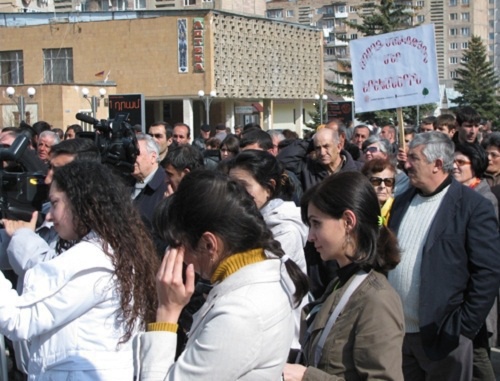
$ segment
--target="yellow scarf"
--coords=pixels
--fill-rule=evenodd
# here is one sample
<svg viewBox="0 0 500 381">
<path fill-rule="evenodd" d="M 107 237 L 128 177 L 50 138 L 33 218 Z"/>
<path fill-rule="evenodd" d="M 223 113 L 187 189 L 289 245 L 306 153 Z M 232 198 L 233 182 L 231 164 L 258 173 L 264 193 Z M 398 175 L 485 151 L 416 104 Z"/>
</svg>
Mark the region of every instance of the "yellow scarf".
<svg viewBox="0 0 500 381">
<path fill-rule="evenodd" d="M 249 250 L 248 251 L 232 255 L 224 259 L 218 266 L 214 272 L 211 278 L 211 283 L 213 284 L 219 282 L 223 280 L 238 270 L 247 265 L 263 261 L 266 257 L 262 248 L 257 249 Z"/>
</svg>

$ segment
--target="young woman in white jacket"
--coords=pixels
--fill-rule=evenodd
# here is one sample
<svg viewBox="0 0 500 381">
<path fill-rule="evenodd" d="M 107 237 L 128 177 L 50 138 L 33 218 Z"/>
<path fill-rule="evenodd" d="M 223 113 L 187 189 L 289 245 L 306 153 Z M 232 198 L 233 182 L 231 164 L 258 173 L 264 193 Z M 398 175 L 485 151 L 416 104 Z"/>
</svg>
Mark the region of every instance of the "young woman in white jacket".
<svg viewBox="0 0 500 381">
<path fill-rule="evenodd" d="M 51 209 L 47 217 L 52 222 L 60 238 L 56 248 L 58 255 L 49 261 L 38 264 L 26 272 L 21 296 L 12 287 L 0 272 L 0 333 L 14 340 L 29 340 L 30 358 L 28 368 L 29 380 L 132 380 L 134 376 L 132 338 L 145 322 L 154 320 L 156 300 L 154 277 L 158 264 L 153 245 L 147 233 L 124 185 L 102 163 L 75 161 L 55 170 L 50 192 Z"/>
<path fill-rule="evenodd" d="M 221 173 L 199 169 L 186 175 L 173 195 L 159 206 L 155 224 L 170 246 L 157 276 L 159 301 L 157 322 L 148 326 L 148 332 L 140 336 L 141 380 L 171 380 L 194 381 L 213 380 L 224 381 L 247 380 L 279 380 L 293 337 L 293 309 L 307 292 L 307 279 L 294 262 L 288 259 L 264 222 L 252 198 L 240 185 Z M 195 271 L 204 279 L 209 279 L 213 285 L 205 303 L 195 315 L 185 349 L 175 362 L 177 324 L 181 312 L 193 293 Z M 183 280 L 183 261 L 187 265 L 185 280 Z"/>
<path fill-rule="evenodd" d="M 283 250 L 299 267 L 306 276 L 307 268 L 304 249 L 307 241 L 308 228 L 302 221 L 300 208 L 292 202 L 293 186 L 280 163 L 273 155 L 266 151 L 256 150 L 245 150 L 239 154 L 227 164 L 230 178 L 241 183 L 252 196 L 266 223 L 272 232 L 275 239 L 280 243 Z M 292 348 L 296 349 L 300 348 L 299 338 L 301 309 L 310 301 L 305 297 L 295 312 L 295 334 Z"/>
</svg>

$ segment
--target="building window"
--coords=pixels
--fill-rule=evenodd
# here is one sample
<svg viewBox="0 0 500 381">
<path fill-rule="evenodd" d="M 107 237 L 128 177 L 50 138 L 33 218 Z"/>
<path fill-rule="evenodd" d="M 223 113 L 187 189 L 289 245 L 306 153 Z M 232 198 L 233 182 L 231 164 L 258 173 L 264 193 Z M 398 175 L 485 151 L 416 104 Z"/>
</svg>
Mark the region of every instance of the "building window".
<svg viewBox="0 0 500 381">
<path fill-rule="evenodd" d="M 44 83 L 69 83 L 73 82 L 73 53 L 71 48 L 64 48 L 60 49 L 43 49 L 44 61 Z"/>
<path fill-rule="evenodd" d="M 421 0 L 417 1 L 416 2 L 416 6 L 418 7 L 422 7 L 422 9 L 425 5 L 425 1 Z"/>
<path fill-rule="evenodd" d="M 356 13 L 356 7 L 354 6 L 349 6 L 349 13 Z"/>
<path fill-rule="evenodd" d="M 134 8 L 135 10 L 142 9 L 146 9 L 146 0 L 134 0 Z"/>
<path fill-rule="evenodd" d="M 450 6 L 457 6 L 457 0 L 450 0 L 449 3 Z"/>
<path fill-rule="evenodd" d="M 358 38 L 358 35 L 356 34 L 351 34 L 350 36 L 350 40 L 354 40 Z"/>
<path fill-rule="evenodd" d="M 322 25 L 326 25 L 326 28 L 333 28 L 334 26 L 334 20 L 330 19 L 329 20 L 325 20 L 327 21 Z"/>
<path fill-rule="evenodd" d="M 326 54 L 329 55 L 335 55 L 335 48 L 331 47 L 327 47 L 329 48 L 326 48 Z"/>
<path fill-rule="evenodd" d="M 187 6 L 196 5 L 196 0 L 184 0 L 184 6 Z"/>
<path fill-rule="evenodd" d="M 294 10 L 286 10 L 286 17 L 294 17 Z"/>
<path fill-rule="evenodd" d="M 417 18 L 417 22 L 420 23 L 424 23 L 425 21 L 425 16 L 423 15 L 418 15 Z"/>
<path fill-rule="evenodd" d="M 339 13 L 346 13 L 346 8 L 343 4 L 342 6 L 337 6 L 336 8 L 336 12 Z"/>
<path fill-rule="evenodd" d="M 268 10 L 267 13 L 267 17 L 273 19 L 282 19 L 283 17 L 283 13 L 282 9 L 275 9 L 273 10 Z"/>
<path fill-rule="evenodd" d="M 458 14 L 456 13 L 450 13 L 449 16 L 450 20 L 455 21 L 453 20 L 458 20 Z"/>
<path fill-rule="evenodd" d="M 455 71 L 451 71 L 450 74 L 450 78 L 451 78 L 453 79 L 458 77 L 457 72 Z"/>
<path fill-rule="evenodd" d="M 454 42 L 453 42 L 451 43 L 450 44 L 450 50 L 457 50 L 458 48 L 458 43 Z"/>
<path fill-rule="evenodd" d="M 212 0 L 202 0 L 202 2 L 206 3 L 210 3 L 214 1 Z"/>
<path fill-rule="evenodd" d="M 449 57 L 449 63 L 452 64 L 457 64 L 458 62 L 458 57 Z"/>
<path fill-rule="evenodd" d="M 334 14 L 334 8 L 331 6 L 327 7 L 326 8 L 326 14 Z"/>
<path fill-rule="evenodd" d="M 462 5 L 469 5 L 469 0 L 461 0 Z"/>
<path fill-rule="evenodd" d="M 470 21 L 470 14 L 469 12 L 465 12 L 461 14 L 461 20 L 466 21 Z"/>
<path fill-rule="evenodd" d="M 457 28 L 450 28 L 449 33 L 451 36 L 456 36 L 457 34 Z"/>
<path fill-rule="evenodd" d="M 20 84 L 24 84 L 23 59 L 23 51 L 4 51 L 0 53 L 0 85 Z"/>
<path fill-rule="evenodd" d="M 462 27 L 464 28 L 461 28 L 461 34 L 464 36 L 469 36 L 470 34 L 470 28 L 466 27 Z"/>
<path fill-rule="evenodd" d="M 461 48 L 464 49 L 468 49 L 468 47 L 469 43 L 467 42 L 462 42 L 461 44 Z"/>
</svg>

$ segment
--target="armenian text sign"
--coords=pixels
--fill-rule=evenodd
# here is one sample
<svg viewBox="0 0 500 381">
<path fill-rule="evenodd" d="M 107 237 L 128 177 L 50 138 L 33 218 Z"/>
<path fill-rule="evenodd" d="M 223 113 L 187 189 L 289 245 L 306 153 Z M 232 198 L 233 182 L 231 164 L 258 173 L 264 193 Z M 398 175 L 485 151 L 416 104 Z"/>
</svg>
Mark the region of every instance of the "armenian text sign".
<svg viewBox="0 0 500 381">
<path fill-rule="evenodd" d="M 353 79 L 354 95 L 356 106 L 356 113 L 439 102 L 439 86 L 437 70 L 434 30 L 434 25 L 430 24 L 410 29 L 358 39 L 350 42 L 350 48 Z"/>
</svg>

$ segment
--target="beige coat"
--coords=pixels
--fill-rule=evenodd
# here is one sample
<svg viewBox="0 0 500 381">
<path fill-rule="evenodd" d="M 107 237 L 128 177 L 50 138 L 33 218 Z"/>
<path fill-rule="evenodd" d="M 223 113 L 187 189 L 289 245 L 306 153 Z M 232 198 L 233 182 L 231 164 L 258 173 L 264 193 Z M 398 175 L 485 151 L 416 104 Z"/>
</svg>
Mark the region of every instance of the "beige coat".
<svg viewBox="0 0 500 381">
<path fill-rule="evenodd" d="M 404 317 L 400 297 L 390 285 L 384 275 L 372 270 L 368 276 L 355 291 L 335 323 L 326 340 L 318 368 L 308 367 L 302 381 L 317 380 L 327 381 L 340 380 L 390 380 L 399 381 L 403 380 L 402 367 L 402 346 L 404 335 Z M 313 363 L 315 345 L 319 338 L 329 316 L 354 277 L 351 277 L 347 284 L 333 292 L 328 296 L 313 322 L 313 329 L 309 343 L 304 349 L 306 357 L 308 363 Z"/>
</svg>

